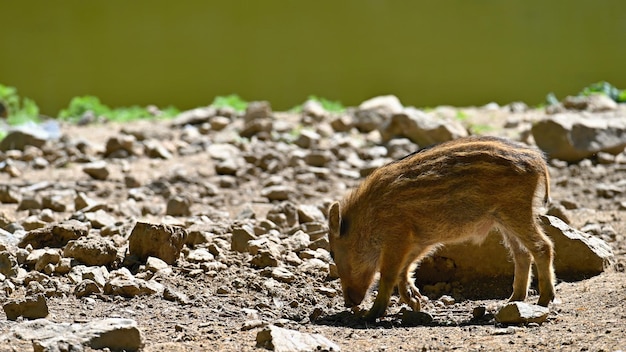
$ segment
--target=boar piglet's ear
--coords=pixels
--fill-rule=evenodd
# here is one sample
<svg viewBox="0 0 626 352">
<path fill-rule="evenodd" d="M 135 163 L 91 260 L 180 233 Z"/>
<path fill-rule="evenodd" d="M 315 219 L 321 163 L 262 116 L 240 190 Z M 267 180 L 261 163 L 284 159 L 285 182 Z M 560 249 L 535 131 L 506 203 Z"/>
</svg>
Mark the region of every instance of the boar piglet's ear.
<svg viewBox="0 0 626 352">
<path fill-rule="evenodd" d="M 340 232 L 341 217 L 340 208 L 339 202 L 335 202 L 330 205 L 329 211 L 329 232 L 331 236 L 338 236 Z"/>
</svg>

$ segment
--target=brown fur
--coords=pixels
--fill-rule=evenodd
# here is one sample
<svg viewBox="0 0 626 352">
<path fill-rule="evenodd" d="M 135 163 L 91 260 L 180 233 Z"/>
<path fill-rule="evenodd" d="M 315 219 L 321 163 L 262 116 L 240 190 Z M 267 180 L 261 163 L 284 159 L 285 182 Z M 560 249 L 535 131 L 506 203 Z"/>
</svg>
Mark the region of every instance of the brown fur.
<svg viewBox="0 0 626 352">
<path fill-rule="evenodd" d="M 512 301 L 525 300 L 527 293 L 533 259 L 537 267 L 540 293 L 539 304 L 545 306 L 554 299 L 553 245 L 539 225 L 534 211 L 535 195 L 541 185 L 544 190 L 544 202 L 549 201 L 549 175 L 542 153 L 525 145 L 494 137 L 468 137 L 449 142 L 409 155 L 376 170 L 340 202 L 332 203 L 329 212 L 329 237 L 331 253 L 337 266 L 347 307 L 360 305 L 376 273 L 380 272 L 379 292 L 367 316 L 371 320 L 384 314 L 393 290 L 397 286 L 402 300 L 417 312 L 420 308 L 420 294 L 409 275 L 418 261 L 442 244 L 473 240 L 480 243 L 493 227 L 500 230 L 513 256 L 515 267 Z"/>
</svg>

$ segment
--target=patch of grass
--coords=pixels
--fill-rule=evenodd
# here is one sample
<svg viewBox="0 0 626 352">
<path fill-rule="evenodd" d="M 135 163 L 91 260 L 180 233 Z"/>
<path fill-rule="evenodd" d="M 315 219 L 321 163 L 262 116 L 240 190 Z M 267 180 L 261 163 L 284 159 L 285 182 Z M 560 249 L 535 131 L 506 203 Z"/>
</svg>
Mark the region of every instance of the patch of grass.
<svg viewBox="0 0 626 352">
<path fill-rule="evenodd" d="M 120 122 L 126 122 L 140 119 L 159 118 L 170 118 L 175 116 L 180 112 L 172 106 L 162 110 L 157 117 L 146 108 L 135 105 L 128 107 L 111 108 L 100 102 L 99 98 L 92 96 L 79 96 L 72 99 L 67 109 L 62 109 L 58 115 L 59 119 L 75 123 L 79 121 L 86 113 L 90 112 L 97 116 L 105 116 L 109 121 Z"/>
<path fill-rule="evenodd" d="M 456 115 L 456 119 L 463 121 L 467 120 L 469 116 L 468 117 L 467 113 L 461 110 L 457 110 Z"/>
<path fill-rule="evenodd" d="M 219 96 L 215 97 L 211 105 L 216 108 L 220 108 L 229 107 L 240 113 L 245 111 L 247 107 L 248 102 L 244 100 L 235 94 L 232 94 L 227 96 Z"/>
<path fill-rule="evenodd" d="M 8 124 L 13 125 L 20 125 L 29 122 L 40 122 L 39 109 L 36 103 L 32 99 L 19 96 L 16 88 L 0 84 L 0 101 L 6 110 L 7 120 Z"/>
<path fill-rule="evenodd" d="M 587 96 L 593 94 L 604 94 L 612 99 L 617 102 L 626 102 L 626 90 L 622 90 L 617 88 L 611 84 L 605 81 L 601 81 L 590 85 L 584 88 L 578 95 Z"/>
<path fill-rule="evenodd" d="M 485 124 L 475 124 L 468 127 L 471 133 L 472 134 L 477 134 L 479 135 L 491 132 L 495 130 L 493 126 Z"/>
<path fill-rule="evenodd" d="M 324 109 L 329 112 L 338 113 L 346 112 L 345 111 L 346 109 L 341 102 L 337 101 L 333 101 L 325 98 L 314 96 L 316 95 L 312 95 L 308 97 L 308 100 L 313 100 L 319 102 Z"/>
</svg>

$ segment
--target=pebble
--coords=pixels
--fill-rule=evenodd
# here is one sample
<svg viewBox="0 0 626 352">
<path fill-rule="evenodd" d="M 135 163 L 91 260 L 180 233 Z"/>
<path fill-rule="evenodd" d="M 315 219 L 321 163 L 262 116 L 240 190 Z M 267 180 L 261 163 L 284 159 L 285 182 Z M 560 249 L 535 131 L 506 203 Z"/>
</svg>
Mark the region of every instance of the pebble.
<svg viewBox="0 0 626 352">
<path fill-rule="evenodd" d="M 510 302 L 500 309 L 495 315 L 496 320 L 500 323 L 514 325 L 519 324 L 538 323 L 542 323 L 547 319 L 549 312 L 548 308 L 536 305 L 529 304 L 522 302 Z"/>
</svg>

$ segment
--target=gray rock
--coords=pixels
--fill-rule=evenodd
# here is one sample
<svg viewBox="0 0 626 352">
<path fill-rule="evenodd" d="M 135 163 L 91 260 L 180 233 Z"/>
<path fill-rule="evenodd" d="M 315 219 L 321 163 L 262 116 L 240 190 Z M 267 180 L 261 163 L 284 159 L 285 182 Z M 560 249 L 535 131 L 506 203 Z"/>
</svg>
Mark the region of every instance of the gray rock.
<svg viewBox="0 0 626 352">
<path fill-rule="evenodd" d="M 261 190 L 261 196 L 268 198 L 268 200 L 273 201 L 283 201 L 291 199 L 294 196 L 295 192 L 291 187 L 283 185 L 276 185 L 267 187 Z"/>
<path fill-rule="evenodd" d="M 42 272 L 50 265 L 57 265 L 61 259 L 61 255 L 58 250 L 54 249 L 45 249 L 41 256 L 39 256 L 35 262 L 34 266 L 35 270 Z M 31 254 L 35 252 L 34 250 Z M 28 257 L 27 260 L 28 262 Z"/>
<path fill-rule="evenodd" d="M 69 273 L 69 277 L 73 283 L 78 284 L 85 280 L 90 280 L 96 283 L 99 286 L 103 288 L 110 275 L 108 271 L 105 267 L 101 266 L 98 267 L 81 265 L 77 265 L 73 267 Z"/>
<path fill-rule="evenodd" d="M 8 320 L 15 320 L 20 316 L 26 319 L 34 319 L 43 318 L 48 315 L 48 308 L 45 297 L 42 295 L 38 295 L 34 296 L 31 296 L 19 299 L 11 299 L 2 305 Z"/>
<path fill-rule="evenodd" d="M 295 144 L 302 148 L 306 149 L 313 148 L 317 147 L 319 142 L 321 138 L 320 134 L 311 130 L 305 129 L 300 132 L 298 137 L 295 142 Z"/>
<path fill-rule="evenodd" d="M 552 216 L 541 216 L 540 218 L 543 224 L 543 228 L 547 235 L 553 240 L 555 247 L 555 257 L 554 264 L 557 277 L 566 280 L 579 280 L 600 274 L 612 264 L 613 257 L 613 253 L 610 246 L 605 242 L 599 238 L 587 234 L 570 227 L 564 221 Z"/>
<path fill-rule="evenodd" d="M 210 253 L 208 249 L 202 248 L 199 248 L 191 250 L 190 249 L 189 253 L 186 258 L 189 262 L 196 263 L 209 262 L 214 260 L 214 255 Z"/>
<path fill-rule="evenodd" d="M 169 266 L 166 262 L 158 258 L 152 257 L 148 257 L 146 261 L 146 270 L 153 272 L 157 272 L 161 270 L 166 270 L 170 267 Z"/>
<path fill-rule="evenodd" d="M 302 205 L 298 205 L 298 219 L 301 224 L 309 222 L 315 222 L 313 221 L 321 222 L 326 222 L 326 217 L 320 208 L 314 205 L 300 204 Z"/>
<path fill-rule="evenodd" d="M 186 197 L 176 195 L 169 199 L 167 203 L 166 210 L 166 214 L 172 216 L 190 216 L 191 212 L 190 208 L 191 208 L 192 201 Z"/>
<path fill-rule="evenodd" d="M 42 209 L 42 203 L 41 198 L 36 195 L 24 195 L 19 202 L 18 209 L 19 210 L 21 210 Z M 0 198 L 5 198 L 4 196 L 0 195 Z"/>
<path fill-rule="evenodd" d="M 75 287 L 73 292 L 76 297 L 79 298 L 93 294 L 99 294 L 103 293 L 103 288 L 95 282 L 91 280 L 87 279 L 81 282 L 77 285 Z"/>
<path fill-rule="evenodd" d="M 239 252 L 248 252 L 248 242 L 256 238 L 253 226 L 246 224 L 239 226 L 235 227 L 232 232 L 231 243 L 231 250 Z"/>
<path fill-rule="evenodd" d="M 220 131 L 227 127 L 231 122 L 231 121 L 228 117 L 222 116 L 213 116 L 215 117 L 211 117 L 209 122 L 212 130 L 216 131 Z"/>
<path fill-rule="evenodd" d="M 381 125 L 379 129 L 384 142 L 390 141 L 393 138 L 400 137 L 404 137 L 417 144 L 422 147 L 428 146 L 452 140 L 460 137 L 464 137 L 468 135 L 467 131 L 460 122 L 450 119 L 438 118 L 417 109 L 409 107 L 400 112 L 393 115 L 386 123 Z"/>
<path fill-rule="evenodd" d="M 302 112 L 303 118 L 309 117 L 314 120 L 310 122 L 321 122 L 328 113 L 319 101 L 311 99 L 308 99 L 302 106 Z"/>
<path fill-rule="evenodd" d="M 145 155 L 151 158 L 170 159 L 173 157 L 172 153 L 159 142 L 155 140 L 147 140 L 143 142 L 145 150 Z"/>
<path fill-rule="evenodd" d="M 181 127 L 187 125 L 201 125 L 205 123 L 210 122 L 211 118 L 216 115 L 216 109 L 210 106 L 208 107 L 202 107 L 182 112 L 173 120 L 172 119 L 171 125 L 174 127 Z"/>
<path fill-rule="evenodd" d="M 291 283 L 295 281 L 296 277 L 296 275 L 286 268 L 282 266 L 278 266 L 278 267 L 273 268 L 271 273 L 271 277 L 280 282 L 287 283 Z"/>
<path fill-rule="evenodd" d="M 538 146 L 552 158 L 570 162 L 576 162 L 589 157 L 599 152 L 605 152 L 616 155 L 624 151 L 626 144 L 626 120 L 614 114 L 597 114 L 584 116 L 579 114 L 564 113 L 549 116 L 535 123 L 532 128 L 532 134 Z"/>
<path fill-rule="evenodd" d="M 240 132 L 240 136 L 246 138 L 250 138 L 253 136 L 258 135 L 264 137 L 269 137 L 269 135 L 272 131 L 273 127 L 273 122 L 269 119 L 258 119 L 256 120 L 252 120 L 246 123 L 243 128 Z"/>
<path fill-rule="evenodd" d="M 90 223 L 92 228 L 99 229 L 116 224 L 116 219 L 103 209 L 100 209 L 93 212 L 89 211 L 85 211 L 85 217 Z"/>
<path fill-rule="evenodd" d="M 211 144 L 207 149 L 207 150 L 210 157 L 216 160 L 222 161 L 236 158 L 240 156 L 241 152 L 237 147 L 231 144 L 220 143 Z"/>
<path fill-rule="evenodd" d="M 68 242 L 64 249 L 63 253 L 65 257 L 71 257 L 80 262 L 91 266 L 110 265 L 117 258 L 117 248 L 111 240 L 98 236 L 86 236 Z"/>
<path fill-rule="evenodd" d="M 355 120 L 354 125 L 362 132 L 367 133 L 379 128 L 382 125 L 394 115 L 399 113 L 404 109 L 399 99 L 396 96 L 390 95 L 371 98 L 361 103 L 355 113 Z"/>
<path fill-rule="evenodd" d="M 0 202 L 3 203 L 19 203 L 22 197 L 22 196 L 18 189 L 10 185 L 1 185 L 0 188 Z"/>
<path fill-rule="evenodd" d="M 18 262 L 15 256 L 9 252 L 4 250 L 0 252 L 0 273 L 6 277 L 13 277 L 17 275 L 18 271 Z"/>
<path fill-rule="evenodd" d="M 190 300 L 188 296 L 181 292 L 173 290 L 173 289 L 169 287 L 165 287 L 163 293 L 163 298 L 169 301 L 177 302 L 180 304 L 185 305 L 190 303 Z"/>
<path fill-rule="evenodd" d="M 34 351 L 82 351 L 84 345 L 93 349 L 106 349 L 114 351 L 137 351 L 143 347 L 142 337 L 135 321 L 130 319 L 114 318 L 95 320 L 84 324 L 72 323 L 54 323 L 45 319 L 39 319 L 20 323 L 11 327 L 10 333 L 14 338 L 27 341 L 32 341 Z"/>
<path fill-rule="evenodd" d="M 270 103 L 266 101 L 255 101 L 251 102 L 247 105 L 244 117 L 245 122 L 247 123 L 251 122 L 255 120 L 268 119 L 272 117 L 272 111 Z"/>
<path fill-rule="evenodd" d="M 251 265 L 258 268 L 276 267 L 280 264 L 279 257 L 273 252 L 267 249 L 260 249 L 253 257 L 250 262 Z"/>
<path fill-rule="evenodd" d="M 108 139 L 105 148 L 104 157 L 113 157 L 122 158 L 126 157 L 130 155 L 140 154 L 140 145 L 137 144 L 136 136 L 125 134 L 122 134 L 115 136 Z"/>
<path fill-rule="evenodd" d="M 567 109 L 580 110 L 586 110 L 592 112 L 597 112 L 608 111 L 617 109 L 618 105 L 613 99 L 604 94 L 592 94 L 587 96 L 568 96 L 563 99 L 562 103 L 563 107 Z"/>
<path fill-rule="evenodd" d="M 500 309 L 495 315 L 497 321 L 503 324 L 514 324 L 543 323 L 547 318 L 549 314 L 549 308 L 520 302 L 510 302 Z"/>
<path fill-rule="evenodd" d="M 309 247 L 311 242 L 310 238 L 308 234 L 301 230 L 297 230 L 297 231 L 282 241 L 288 249 L 293 252 L 299 252 Z"/>
<path fill-rule="evenodd" d="M 23 248 L 30 244 L 34 248 L 39 248 L 50 247 L 57 248 L 65 246 L 70 240 L 74 240 L 86 235 L 89 230 L 89 226 L 84 223 L 74 220 L 70 220 L 65 222 L 40 229 L 30 231 L 22 238 L 18 244 L 19 247 Z"/>
<path fill-rule="evenodd" d="M 26 128 L 17 128 L 12 130 L 4 137 L 0 143 L 0 151 L 17 150 L 24 150 L 26 146 L 33 146 L 39 148 L 43 146 L 48 138 L 48 135 L 39 129 Z"/>
<path fill-rule="evenodd" d="M 84 172 L 94 179 L 99 180 L 104 180 L 108 178 L 109 174 L 108 165 L 106 161 L 100 160 L 102 161 L 98 161 L 86 164 L 83 168 Z"/>
<path fill-rule="evenodd" d="M 314 258 L 310 259 L 306 259 L 298 268 L 301 272 L 308 274 L 315 275 L 327 275 L 329 272 L 329 265 L 320 259 Z"/>
<path fill-rule="evenodd" d="M 218 175 L 228 175 L 235 176 L 242 166 L 239 159 L 227 159 L 217 162 L 215 165 L 215 170 Z"/>
<path fill-rule="evenodd" d="M 131 274 L 126 275 L 118 275 L 113 277 L 105 283 L 104 290 L 104 294 L 113 295 L 131 298 L 137 296 L 149 295 L 161 293 L 164 291 L 163 285 L 153 280 L 148 281 L 141 279 L 134 278 Z"/>
<path fill-rule="evenodd" d="M 433 317 L 430 313 L 420 311 L 416 312 L 409 309 L 403 308 L 400 313 L 401 317 L 402 326 L 406 326 L 410 327 L 415 326 L 420 326 L 429 324 L 433 321 Z"/>
<path fill-rule="evenodd" d="M 330 151 L 326 150 L 314 150 L 307 153 L 304 159 L 306 164 L 315 167 L 325 167 L 329 163 L 334 160 L 334 155 Z"/>
<path fill-rule="evenodd" d="M 137 222 L 132 231 L 129 237 L 129 253 L 139 258 L 139 260 L 144 261 L 150 256 L 156 257 L 161 259 L 167 263 L 172 264 L 178 260 L 182 247 L 185 242 L 187 235 L 186 230 L 181 227 Z"/>
<path fill-rule="evenodd" d="M 281 328 L 273 325 L 269 325 L 262 330 L 258 332 L 256 337 L 257 347 L 269 349 L 278 352 L 311 351 L 340 351 L 341 349 L 338 345 L 319 334 L 315 334 L 303 333 L 293 330 Z"/>
</svg>

